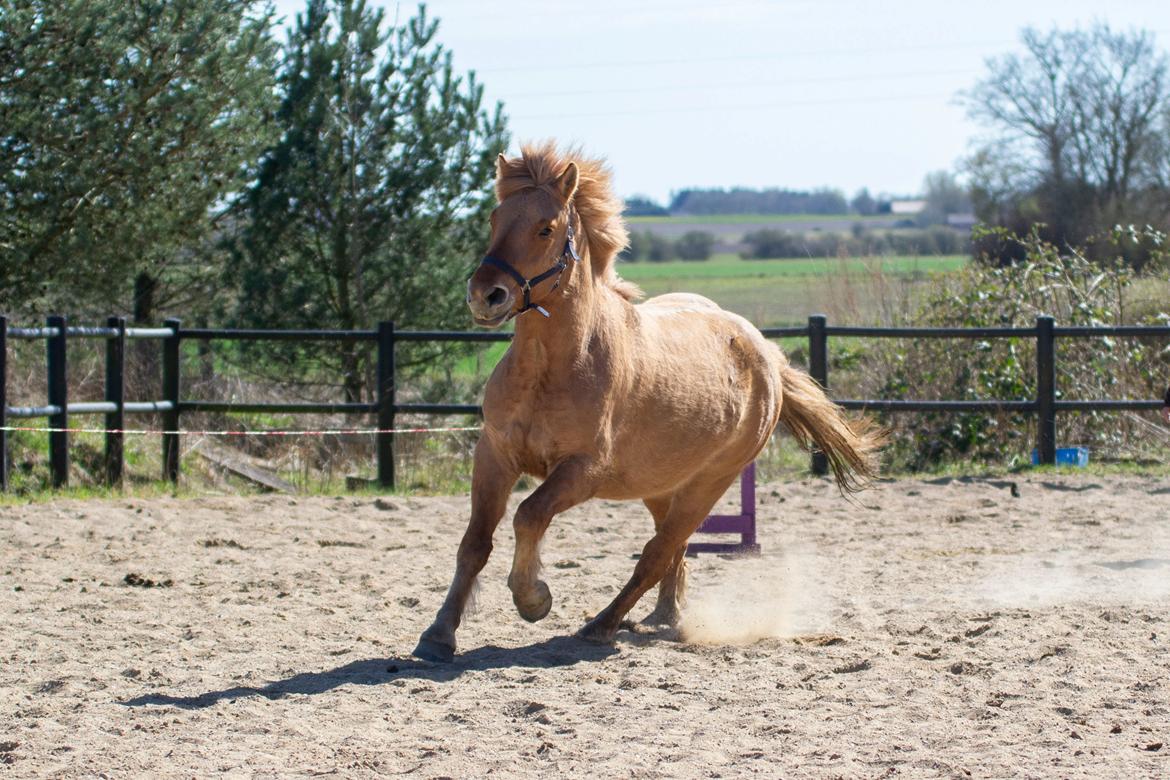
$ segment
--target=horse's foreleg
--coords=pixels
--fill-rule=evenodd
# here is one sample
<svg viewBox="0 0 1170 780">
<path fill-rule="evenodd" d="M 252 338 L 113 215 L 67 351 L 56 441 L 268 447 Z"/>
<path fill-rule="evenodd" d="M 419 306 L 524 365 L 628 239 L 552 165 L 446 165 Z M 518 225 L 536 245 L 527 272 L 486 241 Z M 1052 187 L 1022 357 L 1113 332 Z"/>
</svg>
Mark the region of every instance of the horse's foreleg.
<svg viewBox="0 0 1170 780">
<path fill-rule="evenodd" d="M 519 506 L 514 519 L 515 549 L 513 564 L 508 580 L 518 612 L 526 621 L 535 622 L 546 616 L 551 609 L 552 599 L 549 587 L 538 577 L 541 567 L 539 544 L 553 516 L 588 499 L 594 491 L 594 483 L 589 474 L 588 461 L 575 457 L 559 464 L 542 484 Z"/>
<path fill-rule="evenodd" d="M 681 618 L 680 608 L 685 601 L 686 577 L 685 544 L 677 553 L 660 581 L 657 602 L 654 610 L 641 621 L 645 626 L 677 626 Z M 668 496 L 664 498 L 648 498 L 643 501 L 654 517 L 656 531 L 660 529 L 666 521 L 672 498 Z"/>
<path fill-rule="evenodd" d="M 471 518 L 458 549 L 455 573 L 446 597 L 433 623 L 421 636 L 413 655 L 427 660 L 445 662 L 452 660 L 456 646 L 455 635 L 477 576 L 487 562 L 493 547 L 492 536 L 504 514 L 509 494 L 519 474 L 497 457 L 486 440 L 481 439 L 476 448 L 473 469 L 472 502 Z"/>
</svg>

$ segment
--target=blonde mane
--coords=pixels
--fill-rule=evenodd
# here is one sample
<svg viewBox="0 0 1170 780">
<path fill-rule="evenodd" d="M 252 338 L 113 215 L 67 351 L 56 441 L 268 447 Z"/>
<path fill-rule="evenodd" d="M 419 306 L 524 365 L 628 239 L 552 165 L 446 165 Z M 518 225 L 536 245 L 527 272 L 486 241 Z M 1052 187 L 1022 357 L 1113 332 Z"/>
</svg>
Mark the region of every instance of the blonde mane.
<svg viewBox="0 0 1170 780">
<path fill-rule="evenodd" d="M 584 158 L 579 148 L 571 148 L 561 154 L 553 140 L 523 144 L 521 157 L 502 160 L 497 171 L 496 192 L 499 201 L 527 188 L 548 188 L 572 161 L 578 166 L 578 188 L 572 202 L 579 216 L 594 277 L 627 300 L 635 300 L 643 295 L 636 285 L 620 278 L 615 269 L 616 255 L 628 245 L 628 233 L 621 217 L 623 203 L 612 191 L 610 170 L 602 159 Z"/>
</svg>

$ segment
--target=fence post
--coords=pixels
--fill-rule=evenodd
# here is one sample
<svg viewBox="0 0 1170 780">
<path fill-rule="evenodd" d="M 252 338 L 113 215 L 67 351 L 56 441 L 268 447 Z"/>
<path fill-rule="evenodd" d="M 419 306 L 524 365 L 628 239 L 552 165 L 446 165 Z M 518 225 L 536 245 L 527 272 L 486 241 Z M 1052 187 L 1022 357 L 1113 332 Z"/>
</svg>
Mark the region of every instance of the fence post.
<svg viewBox="0 0 1170 780">
<path fill-rule="evenodd" d="M 810 316 L 808 320 L 809 346 L 809 374 L 827 393 L 828 382 L 827 319 L 825 315 L 816 314 Z M 814 475 L 822 476 L 828 474 L 828 460 L 826 455 L 822 452 L 814 450 L 811 459 L 811 470 Z"/>
<path fill-rule="evenodd" d="M 395 380 L 395 327 L 393 321 L 382 321 L 378 327 L 377 370 L 377 428 L 381 431 L 391 431 L 395 426 L 396 387 Z M 376 434 L 376 454 L 379 486 L 383 488 L 395 489 L 394 433 L 381 432 Z"/>
<path fill-rule="evenodd" d="M 9 488 L 8 432 L 4 429 L 7 425 L 7 382 L 7 318 L 0 314 L 0 492 L 7 492 Z"/>
<path fill-rule="evenodd" d="M 67 487 L 69 474 L 69 437 L 66 431 L 68 427 L 67 354 L 66 317 L 58 315 L 47 317 L 46 326 L 57 330 L 57 334 L 47 337 L 47 366 L 48 404 L 58 408 L 58 412 L 48 418 L 49 427 L 57 430 L 49 433 L 49 446 L 51 483 L 54 488 Z"/>
<path fill-rule="evenodd" d="M 105 481 L 108 487 L 120 486 L 123 478 L 124 454 L 124 438 L 121 432 L 125 427 L 124 407 L 126 328 L 126 318 L 110 316 L 107 320 L 107 327 L 115 329 L 117 333 L 106 340 L 105 385 L 105 401 L 116 404 L 116 411 L 105 414 Z"/>
<path fill-rule="evenodd" d="M 163 368 L 162 373 L 162 399 L 171 403 L 171 409 L 162 413 L 162 423 L 164 431 L 162 436 L 163 454 L 163 478 L 177 484 L 179 469 L 180 440 L 178 432 L 180 424 L 179 398 L 180 394 L 180 320 L 171 318 L 164 322 L 164 326 L 172 330 L 172 334 L 163 338 L 162 347 Z"/>
<path fill-rule="evenodd" d="M 1038 316 L 1036 320 L 1037 342 L 1036 358 L 1037 374 L 1038 453 L 1040 464 L 1054 465 L 1056 461 L 1055 403 L 1056 399 L 1055 378 L 1054 318 L 1048 316 Z"/>
</svg>

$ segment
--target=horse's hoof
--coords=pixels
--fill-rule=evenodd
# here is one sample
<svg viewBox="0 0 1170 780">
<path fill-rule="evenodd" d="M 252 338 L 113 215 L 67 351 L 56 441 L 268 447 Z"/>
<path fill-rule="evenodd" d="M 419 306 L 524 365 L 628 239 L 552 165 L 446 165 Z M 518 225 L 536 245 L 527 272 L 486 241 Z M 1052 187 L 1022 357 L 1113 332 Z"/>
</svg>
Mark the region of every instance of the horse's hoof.
<svg viewBox="0 0 1170 780">
<path fill-rule="evenodd" d="M 552 603 L 551 591 L 545 582 L 538 580 L 535 584 L 534 588 L 536 599 L 523 599 L 517 594 L 513 593 L 513 600 L 521 617 L 527 621 L 535 623 L 547 616 L 551 609 Z"/>
<path fill-rule="evenodd" d="M 641 625 L 654 628 L 665 627 L 676 628 L 681 621 L 681 616 L 677 609 L 667 609 L 657 608 L 639 622 Z"/>
<path fill-rule="evenodd" d="M 616 635 L 616 630 L 611 630 L 598 625 L 595 621 L 591 621 L 581 628 L 576 635 L 580 639 L 592 644 L 603 645 L 609 645 L 613 643 Z"/>
<path fill-rule="evenodd" d="M 417 658 L 427 661 L 437 663 L 449 663 L 453 661 L 455 648 L 453 647 L 431 639 L 421 638 L 412 655 Z"/>
</svg>

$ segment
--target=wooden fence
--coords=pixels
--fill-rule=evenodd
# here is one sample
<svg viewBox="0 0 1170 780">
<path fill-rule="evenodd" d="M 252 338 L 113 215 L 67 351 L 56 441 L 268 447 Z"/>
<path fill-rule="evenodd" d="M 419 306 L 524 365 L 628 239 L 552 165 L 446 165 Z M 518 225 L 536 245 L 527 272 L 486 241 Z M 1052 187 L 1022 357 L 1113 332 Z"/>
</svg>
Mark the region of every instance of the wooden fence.
<svg viewBox="0 0 1170 780">
<path fill-rule="evenodd" d="M 192 412 L 266 412 L 288 414 L 376 415 L 377 482 L 385 488 L 394 488 L 394 429 L 398 415 L 446 415 L 482 413 L 478 405 L 399 403 L 396 396 L 395 352 L 397 343 L 416 341 L 497 342 L 511 340 L 510 333 L 485 332 L 399 331 L 392 322 L 381 322 L 376 330 L 342 331 L 320 330 L 260 330 L 183 328 L 179 319 L 167 320 L 162 328 L 132 328 L 123 318 L 109 317 L 105 327 L 71 327 L 63 316 L 49 316 L 44 327 L 9 327 L 7 318 L 0 316 L 0 491 L 9 489 L 8 421 L 47 417 L 51 480 L 54 488 L 68 484 L 70 417 L 81 415 L 104 415 L 105 483 L 119 485 L 124 469 L 123 440 L 127 415 L 155 415 L 161 427 L 163 478 L 178 480 L 182 414 Z M 182 399 L 181 343 L 190 340 L 375 342 L 377 346 L 377 391 L 374 403 L 259 403 Z M 996 412 L 1009 411 L 1035 414 L 1038 419 L 1038 449 L 1041 463 L 1056 462 L 1055 419 L 1059 411 L 1122 410 L 1157 410 L 1161 401 L 1109 399 L 1069 400 L 1057 397 L 1055 343 L 1057 338 L 1114 337 L 1163 337 L 1170 341 L 1170 326 L 1056 327 L 1053 317 L 1037 317 L 1034 328 L 895 328 L 829 326 L 824 315 L 813 315 L 806 326 L 761 329 L 767 338 L 808 337 L 810 375 L 829 389 L 828 337 L 981 339 L 1026 338 L 1036 339 L 1036 397 L 1030 399 L 940 400 L 836 399 L 844 408 L 896 412 Z M 46 342 L 47 402 L 45 406 L 15 407 L 7 405 L 7 340 L 38 339 Z M 69 339 L 103 339 L 106 346 L 104 400 L 100 402 L 70 403 L 66 378 Z M 160 401 L 125 401 L 125 350 L 129 339 L 150 339 L 160 341 L 162 373 Z M 827 474 L 827 462 L 823 454 L 813 454 L 810 467 L 815 474 Z"/>
</svg>

